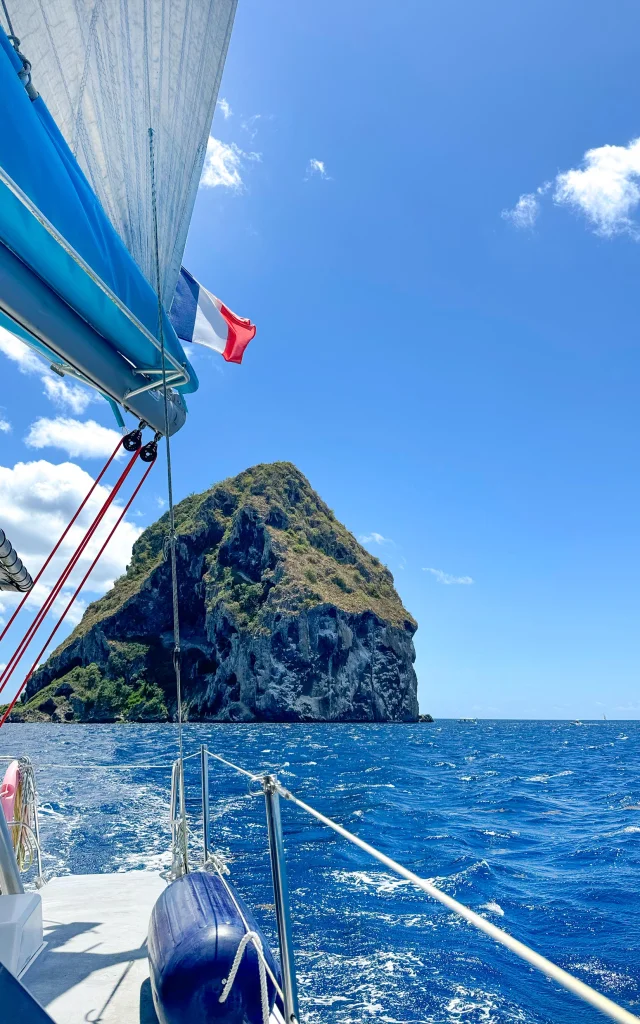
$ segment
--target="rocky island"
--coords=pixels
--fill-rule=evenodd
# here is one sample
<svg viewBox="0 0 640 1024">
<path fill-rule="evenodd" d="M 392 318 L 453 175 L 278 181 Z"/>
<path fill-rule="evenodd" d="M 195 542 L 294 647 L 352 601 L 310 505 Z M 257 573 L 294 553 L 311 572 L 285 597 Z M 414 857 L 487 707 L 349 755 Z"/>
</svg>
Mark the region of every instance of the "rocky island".
<svg viewBox="0 0 640 1024">
<path fill-rule="evenodd" d="M 368 552 L 338 520 L 294 464 L 279 462 L 254 467 L 178 504 L 175 509 L 181 630 L 183 707 L 186 720 L 237 722 L 270 721 L 359 721 L 408 722 L 418 721 L 413 637 L 417 624 L 399 600 L 390 571 Z M 166 513 L 137 539 L 127 571 L 107 594 L 87 608 L 78 626 L 33 677 L 9 721 L 101 722 L 173 720 L 176 714 L 172 624 L 170 567 L 166 552 L 168 517 Z"/>
</svg>

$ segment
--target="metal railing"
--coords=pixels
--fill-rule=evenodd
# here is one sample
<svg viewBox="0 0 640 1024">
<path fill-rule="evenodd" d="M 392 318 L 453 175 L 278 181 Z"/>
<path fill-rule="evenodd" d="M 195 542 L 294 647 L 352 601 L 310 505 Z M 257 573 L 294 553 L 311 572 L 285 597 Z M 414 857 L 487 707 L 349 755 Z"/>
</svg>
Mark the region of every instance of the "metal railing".
<svg viewBox="0 0 640 1024">
<path fill-rule="evenodd" d="M 0 889 L 4 895 L 18 895 L 23 893 L 24 889 L 13 846 L 8 824 L 3 811 L 0 806 Z"/>
<path fill-rule="evenodd" d="M 16 758 L 1 754 L 0 763 L 18 761 L 21 793 L 19 817 L 8 822 L 0 805 L 0 890 L 5 894 L 20 894 L 24 892 L 21 873 L 27 871 L 35 863 L 37 872 L 35 882 L 37 888 L 41 888 L 45 883 L 43 872 L 38 807 L 38 797 L 33 763 L 29 757 Z"/>
<path fill-rule="evenodd" d="M 214 759 L 253 782 L 259 782 L 264 796 L 282 976 L 282 996 L 285 1024 L 297 1024 L 299 1017 L 295 964 L 280 805 L 280 798 L 296 806 L 310 816 L 446 907 L 556 983 L 619 1024 L 640 1024 L 639 1018 L 444 892 L 431 882 L 417 875 L 303 801 L 280 783 L 275 775 L 248 771 L 202 745 L 199 751 L 176 761 L 171 765 L 158 764 L 98 765 L 84 764 L 83 768 L 112 768 L 116 770 L 172 767 L 171 822 L 174 853 L 173 878 L 189 871 L 187 852 L 188 841 L 185 811 L 184 761 L 199 756 L 202 798 L 204 863 L 211 863 L 220 871 L 218 858 L 210 852 L 209 786 L 209 758 Z M 22 891 L 22 883 L 15 859 L 8 826 L 0 809 L 0 884 L 5 893 Z M 76 769 L 78 765 L 40 766 Z"/>
<path fill-rule="evenodd" d="M 427 880 L 420 877 L 297 797 L 280 783 L 275 775 L 250 772 L 202 746 L 201 751 L 201 765 L 203 785 L 203 818 L 207 849 L 209 840 L 209 815 L 208 806 L 205 812 L 205 778 L 208 804 L 208 760 L 213 758 L 255 782 L 260 782 L 265 798 L 268 836 L 283 985 L 285 1020 L 288 1024 L 295 1024 L 299 1018 L 294 955 L 280 807 L 280 796 L 369 855 L 394 873 L 412 884 L 561 986 L 619 1024 L 640 1024 L 640 1018 L 572 975 L 449 895 Z"/>
</svg>

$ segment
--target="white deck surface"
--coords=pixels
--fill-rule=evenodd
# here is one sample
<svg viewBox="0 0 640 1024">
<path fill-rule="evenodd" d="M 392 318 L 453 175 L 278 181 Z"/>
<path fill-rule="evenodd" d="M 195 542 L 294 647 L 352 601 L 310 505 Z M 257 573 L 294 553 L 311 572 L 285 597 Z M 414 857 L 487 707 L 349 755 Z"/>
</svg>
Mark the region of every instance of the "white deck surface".
<svg viewBox="0 0 640 1024">
<path fill-rule="evenodd" d="M 153 905 L 166 884 L 158 875 L 150 872 L 137 871 L 126 873 L 69 876 L 52 879 L 42 890 L 45 937 L 48 946 L 23 977 L 23 983 L 58 1024 L 157 1024 L 149 986 L 146 942 L 149 919 Z"/>
</svg>

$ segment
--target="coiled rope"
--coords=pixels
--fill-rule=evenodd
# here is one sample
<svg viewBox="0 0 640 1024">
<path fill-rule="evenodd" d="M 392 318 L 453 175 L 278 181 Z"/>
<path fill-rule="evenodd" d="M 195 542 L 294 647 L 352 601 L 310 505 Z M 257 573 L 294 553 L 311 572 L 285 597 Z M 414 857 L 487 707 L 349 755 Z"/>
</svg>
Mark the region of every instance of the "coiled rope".
<svg viewBox="0 0 640 1024">
<path fill-rule="evenodd" d="M 252 932 L 232 888 L 224 876 L 230 872 L 219 857 L 214 856 L 209 858 L 204 868 L 213 868 L 218 875 L 237 911 L 243 923 L 245 934 Z M 280 999 L 284 1004 L 284 994 L 281 987 L 278 982 L 267 961 L 264 960 L 265 969 L 269 976 Z"/>
<path fill-rule="evenodd" d="M 44 884 L 42 873 L 38 818 L 37 813 L 37 791 L 33 764 L 27 755 L 18 759 L 18 781 L 15 791 L 13 813 L 13 819 L 7 823 L 11 830 L 12 842 L 18 867 L 21 872 L 27 872 L 36 860 L 38 872 L 35 883 L 38 888 Z"/>
</svg>

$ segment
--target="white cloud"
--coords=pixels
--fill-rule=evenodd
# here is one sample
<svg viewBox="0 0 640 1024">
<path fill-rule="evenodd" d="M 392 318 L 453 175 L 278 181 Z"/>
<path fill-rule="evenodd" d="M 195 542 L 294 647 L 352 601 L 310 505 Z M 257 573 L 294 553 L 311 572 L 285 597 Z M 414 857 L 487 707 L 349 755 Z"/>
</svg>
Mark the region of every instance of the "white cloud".
<svg viewBox="0 0 640 1024">
<path fill-rule="evenodd" d="M 224 97 L 217 101 L 217 105 L 220 109 L 222 113 L 225 120 L 231 117 L 233 113 L 228 102 Z"/>
<path fill-rule="evenodd" d="M 513 209 L 504 209 L 501 214 L 502 218 L 511 221 L 517 228 L 532 228 L 536 221 L 539 211 L 539 202 L 535 193 L 522 194 Z"/>
<path fill-rule="evenodd" d="M 553 186 L 552 182 L 547 181 L 533 192 L 521 195 L 514 208 L 501 211 L 501 217 L 509 221 L 516 227 L 520 229 L 530 229 L 534 227 L 540 211 L 540 197 L 545 195 Z"/>
<path fill-rule="evenodd" d="M 585 153 L 580 166 L 558 173 L 553 182 L 546 182 L 534 192 L 521 195 L 513 210 L 503 210 L 501 216 L 521 228 L 532 228 L 540 211 L 540 197 L 551 190 L 554 203 L 559 206 L 567 206 L 584 215 L 597 234 L 607 237 L 625 233 L 640 242 L 640 223 L 634 218 L 640 207 L 640 137 L 629 142 L 626 146 L 606 145 L 590 149 Z"/>
<path fill-rule="evenodd" d="M 74 383 L 69 383 L 57 376 L 42 376 L 45 395 L 49 398 L 58 406 L 69 409 L 73 413 L 79 414 L 83 413 L 96 396 L 86 388 Z"/>
<path fill-rule="evenodd" d="M 359 539 L 362 544 L 375 544 L 380 545 L 391 544 L 395 543 L 390 539 L 385 537 L 378 532 L 372 531 L 370 534 L 360 535 Z"/>
<path fill-rule="evenodd" d="M 74 383 L 68 383 L 57 375 L 47 371 L 46 362 L 21 340 L 0 326 L 0 351 L 16 364 L 22 373 L 40 376 L 44 389 L 44 394 L 58 406 L 69 409 L 76 414 L 82 413 L 96 397 L 90 390 Z"/>
<path fill-rule="evenodd" d="M 12 428 L 10 422 L 4 418 L 0 417 L 0 433 L 7 433 L 11 432 Z"/>
<path fill-rule="evenodd" d="M 32 424 L 25 439 L 25 445 L 34 448 L 55 447 L 64 450 L 71 458 L 91 458 L 111 455 L 120 438 L 117 431 L 104 427 L 92 420 L 83 421 L 62 417 L 52 419 L 41 417 Z"/>
<path fill-rule="evenodd" d="M 566 204 L 582 212 L 590 221 L 598 233 L 607 236 L 628 231 L 634 238 L 640 239 L 638 225 L 630 218 L 640 203 L 640 138 L 631 141 L 627 146 L 605 145 L 585 152 L 582 167 L 571 169 L 558 175 L 555 182 L 554 201 L 559 204 Z"/>
<path fill-rule="evenodd" d="M 323 179 L 330 180 L 326 168 L 325 162 L 315 158 L 313 158 L 308 161 L 306 176 L 305 180 L 308 180 L 312 176 L 317 175 Z"/>
<path fill-rule="evenodd" d="M 422 570 L 429 573 L 435 577 L 438 583 L 449 585 L 459 584 L 460 585 L 470 585 L 474 583 L 474 580 L 469 576 L 456 576 L 439 569 L 426 567 Z"/>
<path fill-rule="evenodd" d="M 0 351 L 16 364 L 22 373 L 37 373 L 42 374 L 46 365 L 40 357 L 22 341 L 8 331 L 4 327 L 0 327 Z"/>
<path fill-rule="evenodd" d="M 258 122 L 262 120 L 262 114 L 256 114 L 244 119 L 241 123 L 241 128 L 249 134 L 251 141 L 255 140 L 258 130 Z"/>
<path fill-rule="evenodd" d="M 56 465 L 44 460 L 18 464 L 12 468 L 0 466 L 0 522 L 32 576 L 36 574 L 91 487 L 94 479 L 86 471 L 69 462 Z M 40 607 L 108 494 L 108 487 L 99 485 L 31 595 L 27 607 Z M 125 518 L 86 584 L 86 591 L 94 595 L 102 594 L 110 588 L 115 578 L 123 573 L 130 558 L 132 545 L 143 530 Z M 84 552 L 55 606 L 60 614 L 123 509 L 116 501 L 106 514 L 104 520 Z M 20 596 L 3 592 L 0 611 L 14 607 Z M 69 620 L 72 625 L 78 620 L 83 608 L 79 604 Z"/>
<path fill-rule="evenodd" d="M 156 496 L 155 499 L 158 508 L 163 509 L 167 504 L 167 503 L 166 499 L 160 496 Z"/>
<path fill-rule="evenodd" d="M 226 144 L 210 135 L 208 142 L 206 155 L 200 185 L 204 187 L 215 187 L 222 186 L 238 192 L 243 190 L 244 185 L 241 172 L 245 161 L 261 161 L 261 154 L 253 152 L 249 153 L 242 150 L 234 143 Z"/>
</svg>

